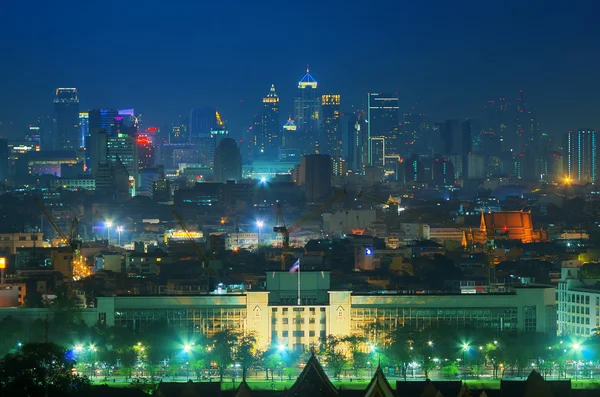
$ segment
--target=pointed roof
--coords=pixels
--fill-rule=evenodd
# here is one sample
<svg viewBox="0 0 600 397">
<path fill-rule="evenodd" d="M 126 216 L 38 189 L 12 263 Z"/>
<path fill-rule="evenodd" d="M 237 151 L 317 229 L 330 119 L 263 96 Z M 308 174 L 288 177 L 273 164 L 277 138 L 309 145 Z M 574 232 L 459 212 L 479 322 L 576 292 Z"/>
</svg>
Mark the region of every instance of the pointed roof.
<svg viewBox="0 0 600 397">
<path fill-rule="evenodd" d="M 279 102 L 279 98 L 274 86 L 274 84 L 272 84 L 270 89 L 269 92 L 266 97 L 263 98 L 263 103 L 270 103 L 275 104 Z"/>
<path fill-rule="evenodd" d="M 317 87 L 317 81 L 310 75 L 308 66 L 307 65 L 306 73 L 303 78 L 299 81 L 298 88 L 305 88 L 309 86 L 316 89 Z"/>
<path fill-rule="evenodd" d="M 421 395 L 421 397 L 437 397 L 438 394 L 440 394 L 439 390 L 435 387 L 431 381 L 427 380 L 426 385 Z"/>
<path fill-rule="evenodd" d="M 532 370 L 527 379 L 526 382 L 524 397 L 538 397 L 536 396 L 552 397 L 554 396 L 550 386 L 536 370 Z"/>
<path fill-rule="evenodd" d="M 387 380 L 379 364 L 377 369 L 369 384 L 365 390 L 364 397 L 395 397 L 396 393 Z"/>
<path fill-rule="evenodd" d="M 234 397 L 252 397 L 253 395 L 252 391 L 245 380 L 243 380 L 240 384 L 238 388 L 235 392 L 233 396 Z"/>
<path fill-rule="evenodd" d="M 328 397 L 339 397 L 339 392 L 331 382 L 313 352 L 306 365 L 296 381 L 285 395 L 289 397 L 295 396 Z"/>
<path fill-rule="evenodd" d="M 471 393 L 469 388 L 466 382 L 465 381 L 462 385 L 457 397 L 471 397 Z"/>
<path fill-rule="evenodd" d="M 289 116 L 287 121 L 283 127 L 284 130 L 292 130 L 292 131 L 297 129 L 297 127 L 294 122 L 295 121 L 291 119 L 291 116 Z"/>
</svg>

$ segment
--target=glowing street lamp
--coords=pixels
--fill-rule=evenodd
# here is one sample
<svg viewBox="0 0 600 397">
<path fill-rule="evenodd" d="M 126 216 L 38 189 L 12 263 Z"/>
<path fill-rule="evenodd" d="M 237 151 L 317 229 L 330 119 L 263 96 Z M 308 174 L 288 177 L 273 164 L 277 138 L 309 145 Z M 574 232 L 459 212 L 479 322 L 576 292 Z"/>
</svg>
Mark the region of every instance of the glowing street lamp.
<svg viewBox="0 0 600 397">
<path fill-rule="evenodd" d="M 110 229 L 112 228 L 113 224 L 113 222 L 112 221 L 108 221 L 104 223 L 107 230 L 107 239 L 110 243 Z"/>
<path fill-rule="evenodd" d="M 260 220 L 256 222 L 256 224 L 258 228 L 258 245 L 260 245 L 261 237 L 261 231 L 264 225 L 264 222 L 261 220 Z"/>
<path fill-rule="evenodd" d="M 121 245 L 121 233 L 122 233 L 124 229 L 123 226 L 118 226 L 116 229 L 118 233 L 118 243 L 120 247 Z"/>
<path fill-rule="evenodd" d="M 277 350 L 280 352 L 284 352 L 286 350 L 287 346 L 282 344 L 278 346 Z"/>
</svg>

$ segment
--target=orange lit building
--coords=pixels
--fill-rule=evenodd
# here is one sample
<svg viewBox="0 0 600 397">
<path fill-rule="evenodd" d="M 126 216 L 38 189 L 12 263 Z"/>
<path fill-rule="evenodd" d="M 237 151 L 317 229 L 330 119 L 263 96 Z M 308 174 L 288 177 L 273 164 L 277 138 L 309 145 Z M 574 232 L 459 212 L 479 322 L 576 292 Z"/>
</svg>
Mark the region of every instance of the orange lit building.
<svg viewBox="0 0 600 397">
<path fill-rule="evenodd" d="M 520 211 L 502 211 L 482 213 L 479 231 L 471 230 L 465 233 L 466 242 L 483 244 L 490 241 L 499 240 L 516 240 L 525 243 L 530 243 L 544 241 L 548 239 L 547 233 L 543 231 L 538 231 L 534 230 L 530 211 Z"/>
</svg>

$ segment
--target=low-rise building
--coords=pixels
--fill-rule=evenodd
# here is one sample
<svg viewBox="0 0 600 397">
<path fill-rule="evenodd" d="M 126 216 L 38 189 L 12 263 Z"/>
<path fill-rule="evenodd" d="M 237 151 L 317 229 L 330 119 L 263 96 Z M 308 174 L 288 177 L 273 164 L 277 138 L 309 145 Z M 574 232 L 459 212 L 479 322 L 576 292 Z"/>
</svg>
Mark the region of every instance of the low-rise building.
<svg viewBox="0 0 600 397">
<path fill-rule="evenodd" d="M 558 306 L 557 313 L 558 317 L 557 325 L 559 335 L 588 336 L 594 333 L 594 329 L 600 327 L 600 281 L 596 278 L 592 278 L 586 274 L 584 268 L 574 266 L 561 268 L 561 278 L 558 285 Z"/>
</svg>

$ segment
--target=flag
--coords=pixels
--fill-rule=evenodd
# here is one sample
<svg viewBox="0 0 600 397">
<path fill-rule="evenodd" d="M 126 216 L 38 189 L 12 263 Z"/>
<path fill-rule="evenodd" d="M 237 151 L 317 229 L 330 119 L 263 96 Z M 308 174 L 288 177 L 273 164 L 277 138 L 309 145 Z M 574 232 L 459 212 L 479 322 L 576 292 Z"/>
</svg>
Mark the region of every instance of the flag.
<svg viewBox="0 0 600 397">
<path fill-rule="evenodd" d="M 300 264 L 300 260 L 298 259 L 292 266 L 289 270 L 290 273 L 294 273 L 297 270 L 299 270 Z"/>
</svg>

